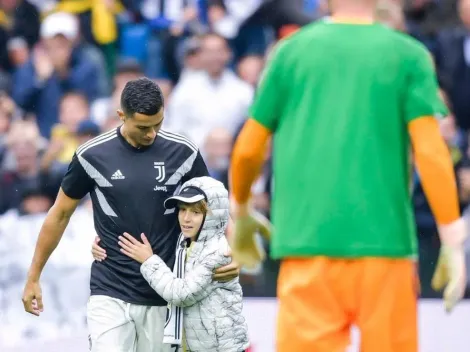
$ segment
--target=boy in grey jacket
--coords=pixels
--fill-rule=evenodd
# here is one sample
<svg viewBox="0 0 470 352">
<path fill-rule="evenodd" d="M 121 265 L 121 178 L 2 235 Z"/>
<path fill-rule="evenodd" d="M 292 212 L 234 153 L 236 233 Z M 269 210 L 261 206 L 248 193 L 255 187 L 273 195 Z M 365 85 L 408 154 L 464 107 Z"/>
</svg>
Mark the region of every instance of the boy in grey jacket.
<svg viewBox="0 0 470 352">
<path fill-rule="evenodd" d="M 228 248 L 225 232 L 229 218 L 229 204 L 228 193 L 222 183 L 209 177 L 193 178 L 184 184 L 177 195 L 169 198 L 165 202 L 165 208 L 170 209 L 177 208 L 181 233 L 176 250 L 176 259 L 173 271 L 157 256 L 153 254 L 151 247 L 144 234 L 141 235 L 143 243 L 126 233 L 118 239 L 123 253 L 142 263 L 141 272 L 152 288 L 169 303 L 164 342 L 183 347 L 183 351 L 200 352 L 240 352 L 248 348 L 247 326 L 242 313 L 242 290 L 237 278 L 225 283 L 213 282 L 212 277 L 214 269 L 227 264 L 231 259 L 224 256 Z"/>
</svg>

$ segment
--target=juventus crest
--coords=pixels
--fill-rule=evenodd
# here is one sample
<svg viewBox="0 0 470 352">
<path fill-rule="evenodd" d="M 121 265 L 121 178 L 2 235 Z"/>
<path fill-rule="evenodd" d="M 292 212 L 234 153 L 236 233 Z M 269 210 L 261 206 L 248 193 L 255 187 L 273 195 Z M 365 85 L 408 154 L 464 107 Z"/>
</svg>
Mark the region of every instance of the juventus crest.
<svg viewBox="0 0 470 352">
<path fill-rule="evenodd" d="M 154 167 L 157 171 L 157 175 L 156 180 L 160 183 L 164 181 L 166 176 L 164 162 L 154 162 Z"/>
</svg>

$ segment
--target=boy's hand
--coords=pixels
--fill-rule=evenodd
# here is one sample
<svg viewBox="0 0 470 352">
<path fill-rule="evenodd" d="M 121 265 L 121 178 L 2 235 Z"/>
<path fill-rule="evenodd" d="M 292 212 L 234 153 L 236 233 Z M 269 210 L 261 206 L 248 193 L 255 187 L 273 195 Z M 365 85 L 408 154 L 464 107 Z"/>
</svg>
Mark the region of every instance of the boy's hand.
<svg viewBox="0 0 470 352">
<path fill-rule="evenodd" d="M 128 233 L 124 233 L 123 236 L 119 236 L 119 242 L 118 242 L 121 247 L 120 251 L 129 257 L 137 261 L 142 264 L 149 258 L 153 255 L 153 250 L 144 233 L 141 234 L 142 243 L 137 240 Z"/>
<path fill-rule="evenodd" d="M 219 268 L 214 271 L 213 280 L 221 283 L 228 282 L 239 276 L 240 272 L 240 266 L 236 261 L 232 259 L 231 263 L 222 267 Z M 232 258 L 232 254 L 230 248 L 224 256 Z"/>
<path fill-rule="evenodd" d="M 92 248 L 91 252 L 93 257 L 96 261 L 100 262 L 105 259 L 106 259 L 106 250 L 103 248 L 99 246 L 100 239 L 99 236 L 96 236 L 92 246 Z"/>
</svg>

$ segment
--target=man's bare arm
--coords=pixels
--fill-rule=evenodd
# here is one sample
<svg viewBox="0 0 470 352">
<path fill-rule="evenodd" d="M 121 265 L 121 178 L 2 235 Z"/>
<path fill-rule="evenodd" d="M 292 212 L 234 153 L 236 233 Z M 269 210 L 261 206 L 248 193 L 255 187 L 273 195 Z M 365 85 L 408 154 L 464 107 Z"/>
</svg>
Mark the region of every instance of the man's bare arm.
<svg viewBox="0 0 470 352">
<path fill-rule="evenodd" d="M 42 293 L 39 280 L 43 269 L 50 256 L 57 246 L 67 226 L 69 221 L 79 202 L 80 201 L 69 197 L 60 188 L 56 201 L 48 213 L 39 234 L 34 255 L 25 286 L 22 299 L 25 311 L 34 315 L 39 316 L 43 310 Z"/>
<path fill-rule="evenodd" d="M 69 197 L 60 188 L 56 201 L 48 213 L 40 231 L 38 238 L 34 255 L 28 276 L 28 281 L 38 281 L 44 267 L 50 256 L 57 246 L 68 224 L 71 217 L 80 201 Z"/>
</svg>

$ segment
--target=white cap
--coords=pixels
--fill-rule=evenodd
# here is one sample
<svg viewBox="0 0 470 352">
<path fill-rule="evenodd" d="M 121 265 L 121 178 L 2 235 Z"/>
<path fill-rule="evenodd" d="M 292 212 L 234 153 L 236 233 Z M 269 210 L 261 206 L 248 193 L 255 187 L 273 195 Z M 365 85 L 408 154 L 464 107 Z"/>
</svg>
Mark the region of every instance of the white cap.
<svg viewBox="0 0 470 352">
<path fill-rule="evenodd" d="M 62 35 L 70 40 L 74 40 L 78 37 L 79 33 L 79 24 L 77 18 L 73 15 L 68 13 L 62 12 L 58 12 L 50 15 L 45 18 L 41 24 L 40 33 L 41 38 L 52 38 L 58 35 Z"/>
<path fill-rule="evenodd" d="M 188 186 L 181 190 L 178 194 L 168 198 L 164 202 L 164 207 L 167 209 L 171 209 L 176 207 L 179 200 L 184 203 L 191 204 L 196 203 L 207 198 L 203 190 L 198 187 L 194 186 Z"/>
</svg>

